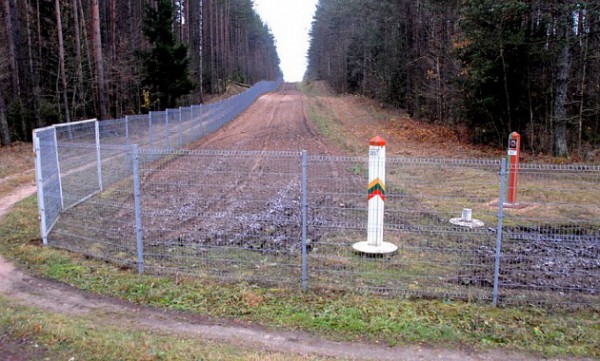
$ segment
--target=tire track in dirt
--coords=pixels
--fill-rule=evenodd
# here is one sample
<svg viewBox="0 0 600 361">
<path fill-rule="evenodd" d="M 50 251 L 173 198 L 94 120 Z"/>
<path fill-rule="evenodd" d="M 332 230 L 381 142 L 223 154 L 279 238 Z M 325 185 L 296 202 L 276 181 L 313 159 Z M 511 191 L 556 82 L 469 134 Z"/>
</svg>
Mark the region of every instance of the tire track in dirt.
<svg viewBox="0 0 600 361">
<path fill-rule="evenodd" d="M 21 186 L 17 188 L 12 192 L 6 196 L 0 199 L 0 218 L 7 214 L 10 210 L 15 204 L 36 192 L 37 188 L 35 184 L 27 184 Z"/>
<path fill-rule="evenodd" d="M 355 360 L 395 360 L 412 361 L 435 360 L 458 361 L 503 361 L 564 360 L 540 358 L 499 350 L 486 351 L 437 349 L 425 346 L 403 346 L 391 347 L 360 342 L 341 342 L 331 341 L 302 332 L 281 330 L 270 330 L 262 327 L 242 325 L 231 320 L 215 319 L 207 317 L 137 305 L 112 298 L 83 292 L 71 286 L 53 281 L 29 276 L 25 274 L 0 257 L 0 293 L 11 300 L 10 302 L 37 308 L 46 312 L 57 313 L 70 317 L 84 320 L 97 327 L 108 326 L 163 335 L 187 338 L 198 338 L 248 348 L 257 348 L 269 351 L 306 355 L 334 357 Z"/>
</svg>

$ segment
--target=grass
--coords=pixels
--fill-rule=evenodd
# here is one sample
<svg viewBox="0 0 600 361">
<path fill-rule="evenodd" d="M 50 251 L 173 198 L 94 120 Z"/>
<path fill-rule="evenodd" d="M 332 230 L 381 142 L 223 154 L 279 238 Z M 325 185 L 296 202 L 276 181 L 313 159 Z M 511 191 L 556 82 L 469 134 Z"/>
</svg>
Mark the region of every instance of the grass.
<svg viewBox="0 0 600 361">
<path fill-rule="evenodd" d="M 352 154 L 356 154 L 360 151 L 356 146 L 356 141 L 348 140 L 353 134 L 348 134 L 343 126 L 339 121 L 333 111 L 324 101 L 325 97 L 321 96 L 323 92 L 316 87 L 302 83 L 298 86 L 302 92 L 308 96 L 308 115 L 312 122 L 317 128 L 319 134 L 329 139 L 342 149 Z"/>
<path fill-rule="evenodd" d="M 107 325 L 105 319 L 94 315 L 73 318 L 53 313 L 42 312 L 34 308 L 18 305 L 0 296 L 0 329 L 11 338 L 13 343 L 18 343 L 19 357 L 28 357 L 27 350 L 23 350 L 24 344 L 23 340 L 29 340 L 32 356 L 38 359 L 46 358 L 56 360 L 204 360 L 252 360 L 283 361 L 308 360 L 311 358 L 280 353 L 253 350 L 247 347 L 239 347 L 188 337 L 165 335 L 150 331 L 143 331 L 124 326 Z"/>
<path fill-rule="evenodd" d="M 18 142 L 13 145 L 8 147 L 0 147 L 0 197 L 6 196 L 14 191 L 19 186 L 26 183 L 32 183 L 34 180 L 34 160 L 32 150 L 32 145 L 29 143 L 22 143 Z"/>
<path fill-rule="evenodd" d="M 32 170 L 34 166 L 34 161 L 32 147 L 31 143 L 25 143 L 17 142 L 11 146 L 5 147 L 0 147 L 0 159 L 2 160 L 0 163 L 0 179 L 12 175 L 30 170 Z"/>
<path fill-rule="evenodd" d="M 36 212 L 36 202 L 33 196 L 19 204 L 0 224 L 0 253 L 37 275 L 65 282 L 86 291 L 115 297 L 141 304 L 180 310 L 222 318 L 229 318 L 276 327 L 299 329 L 338 340 L 360 340 L 384 342 L 392 345 L 418 342 L 443 346 L 469 345 L 477 348 L 502 347 L 539 353 L 549 356 L 562 356 L 566 355 L 600 357 L 600 348 L 596 342 L 600 337 L 600 314 L 591 310 L 568 311 L 539 309 L 534 307 L 514 308 L 496 308 L 467 303 L 424 300 L 412 301 L 329 291 L 304 292 L 274 288 L 263 288 L 246 283 L 227 285 L 213 283 L 189 277 L 139 276 L 134 270 L 126 269 L 52 248 L 39 246 Z M 22 319 L 41 317 L 37 311 L 8 305 L 16 312 L 3 313 L 2 322 L 11 324 L 19 314 L 28 315 Z M 129 339 L 124 344 L 135 344 L 136 331 L 127 331 L 120 328 L 114 330 L 115 338 Z M 155 341 L 142 341 L 134 349 L 147 350 Z M 74 350 L 89 347 L 75 340 L 70 346 Z M 78 329 L 77 321 L 66 319 L 60 322 L 76 322 L 71 326 Z M 108 345 L 109 352 L 117 352 L 118 347 Z M 12 329 L 11 334 L 19 336 L 19 329 Z M 118 342 L 112 339 L 98 342 Z"/>
<path fill-rule="evenodd" d="M 34 180 L 34 170 L 29 170 L 6 178 L 0 181 L 0 197 L 6 196 L 12 193 L 16 189 L 20 186 L 24 184 L 33 184 Z"/>
</svg>

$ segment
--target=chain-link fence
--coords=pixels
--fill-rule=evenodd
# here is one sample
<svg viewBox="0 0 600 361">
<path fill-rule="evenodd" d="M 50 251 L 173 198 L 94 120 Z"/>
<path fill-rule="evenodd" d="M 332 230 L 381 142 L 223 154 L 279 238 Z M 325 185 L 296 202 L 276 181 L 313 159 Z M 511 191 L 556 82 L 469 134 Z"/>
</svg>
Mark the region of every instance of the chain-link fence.
<svg viewBox="0 0 600 361">
<path fill-rule="evenodd" d="M 178 150 L 225 125 L 241 113 L 261 95 L 274 90 L 281 84 L 282 80 L 272 82 L 259 82 L 244 92 L 215 103 L 196 105 L 141 115 L 126 116 L 125 118 L 101 121 L 91 120 L 61 124 L 35 130 L 33 138 L 35 152 L 38 156 L 36 160 L 36 178 L 38 185 L 38 198 L 40 213 L 40 224 L 42 237 L 45 244 L 49 232 L 58 218 L 60 212 L 75 206 L 115 183 L 127 177 L 132 172 L 131 149 L 134 144 L 141 150 L 159 150 L 152 160 L 161 158 L 160 150 Z"/>
<path fill-rule="evenodd" d="M 307 288 L 377 293 L 391 296 L 471 300 L 486 303 L 600 307 L 600 166 L 519 165 L 518 203 L 504 204 L 508 167 L 500 160 L 467 160 L 387 158 L 384 240 L 399 247 L 392 255 L 368 256 L 354 252 L 352 245 L 367 238 L 367 194 L 368 158 L 323 156 L 294 152 L 209 151 L 177 149 L 209 131 L 223 120 L 194 123 L 197 112 L 190 108 L 176 116 L 167 111 L 156 124 L 153 118 L 129 118 L 129 136 L 113 123 L 91 122 L 36 132 L 36 166 L 40 189 L 40 208 L 43 235 L 47 244 L 153 273 L 185 274 L 227 281 L 247 281 L 296 289 Z M 472 221 L 461 222 L 464 208 L 471 210 Z M 201 107 L 204 117 L 219 112 Z"/>
</svg>

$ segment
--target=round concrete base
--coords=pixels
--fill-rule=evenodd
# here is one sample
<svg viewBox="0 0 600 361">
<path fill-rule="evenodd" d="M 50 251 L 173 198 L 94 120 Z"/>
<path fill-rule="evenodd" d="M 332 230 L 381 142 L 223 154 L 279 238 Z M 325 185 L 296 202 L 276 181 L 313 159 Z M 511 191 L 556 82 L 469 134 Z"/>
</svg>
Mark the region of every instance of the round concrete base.
<svg viewBox="0 0 600 361">
<path fill-rule="evenodd" d="M 355 243 L 352 247 L 355 252 L 367 255 L 374 255 L 372 256 L 380 255 L 391 254 L 397 251 L 398 247 L 396 245 L 386 242 L 382 242 L 381 246 L 373 246 L 368 244 L 367 241 L 363 241 Z"/>
<path fill-rule="evenodd" d="M 484 224 L 482 221 L 475 219 L 471 219 L 471 221 L 465 221 L 461 218 L 453 218 L 449 220 L 452 224 L 464 227 L 472 228 L 476 228 L 484 226 Z"/>
<path fill-rule="evenodd" d="M 522 209 L 527 207 L 530 205 L 523 203 L 510 203 L 505 202 L 504 201 L 503 206 L 505 209 Z"/>
</svg>

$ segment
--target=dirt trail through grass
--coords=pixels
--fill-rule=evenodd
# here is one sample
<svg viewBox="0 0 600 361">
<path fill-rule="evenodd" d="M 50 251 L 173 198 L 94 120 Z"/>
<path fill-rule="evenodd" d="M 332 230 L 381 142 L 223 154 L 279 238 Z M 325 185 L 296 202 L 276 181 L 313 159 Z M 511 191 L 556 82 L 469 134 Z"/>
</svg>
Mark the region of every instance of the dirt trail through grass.
<svg viewBox="0 0 600 361">
<path fill-rule="evenodd" d="M 358 360 L 458 360 L 462 361 L 481 360 L 544 360 L 548 359 L 500 350 L 483 351 L 468 349 L 448 349 L 419 346 L 405 346 L 389 347 L 377 344 L 341 342 L 330 341 L 301 332 L 282 330 L 271 330 L 258 326 L 243 325 L 233 320 L 213 319 L 197 315 L 163 310 L 141 306 L 116 299 L 83 292 L 72 286 L 27 275 L 0 256 L 0 294 L 18 305 L 31 306 L 47 312 L 60 314 L 88 321 L 97 325 L 119 327 L 125 325 L 129 328 L 141 331 L 190 338 L 197 338 L 230 344 L 245 349 L 256 349 L 320 357 L 334 357 Z M 261 150 L 290 150 L 305 149 L 321 153 L 338 154 L 339 150 L 335 145 L 330 146 L 317 134 L 307 117 L 304 107 L 305 97 L 292 86 L 288 85 L 278 92 L 263 96 L 239 118 L 218 132 L 201 141 L 196 147 L 211 149 L 232 147 L 246 149 L 254 146 Z M 0 199 L 0 219 L 6 214 L 12 205 L 35 192 L 35 186 L 27 185 Z"/>
<path fill-rule="evenodd" d="M 185 337 L 194 337 L 236 345 L 245 348 L 256 348 L 280 352 L 318 356 L 325 356 L 359 360 L 448 360 L 466 361 L 477 360 L 541 360 L 543 359 L 499 350 L 483 352 L 463 350 L 447 350 L 416 346 L 387 347 L 379 345 L 359 343 L 336 342 L 314 337 L 305 333 L 290 331 L 269 330 L 254 326 L 242 326 L 230 320 L 217 320 L 189 314 L 144 307 L 114 299 L 86 293 L 64 284 L 28 276 L 0 257 L 0 293 L 18 303 L 69 316 L 83 318 L 100 324 L 95 325 L 117 327 L 125 325 L 136 330 Z"/>
</svg>

